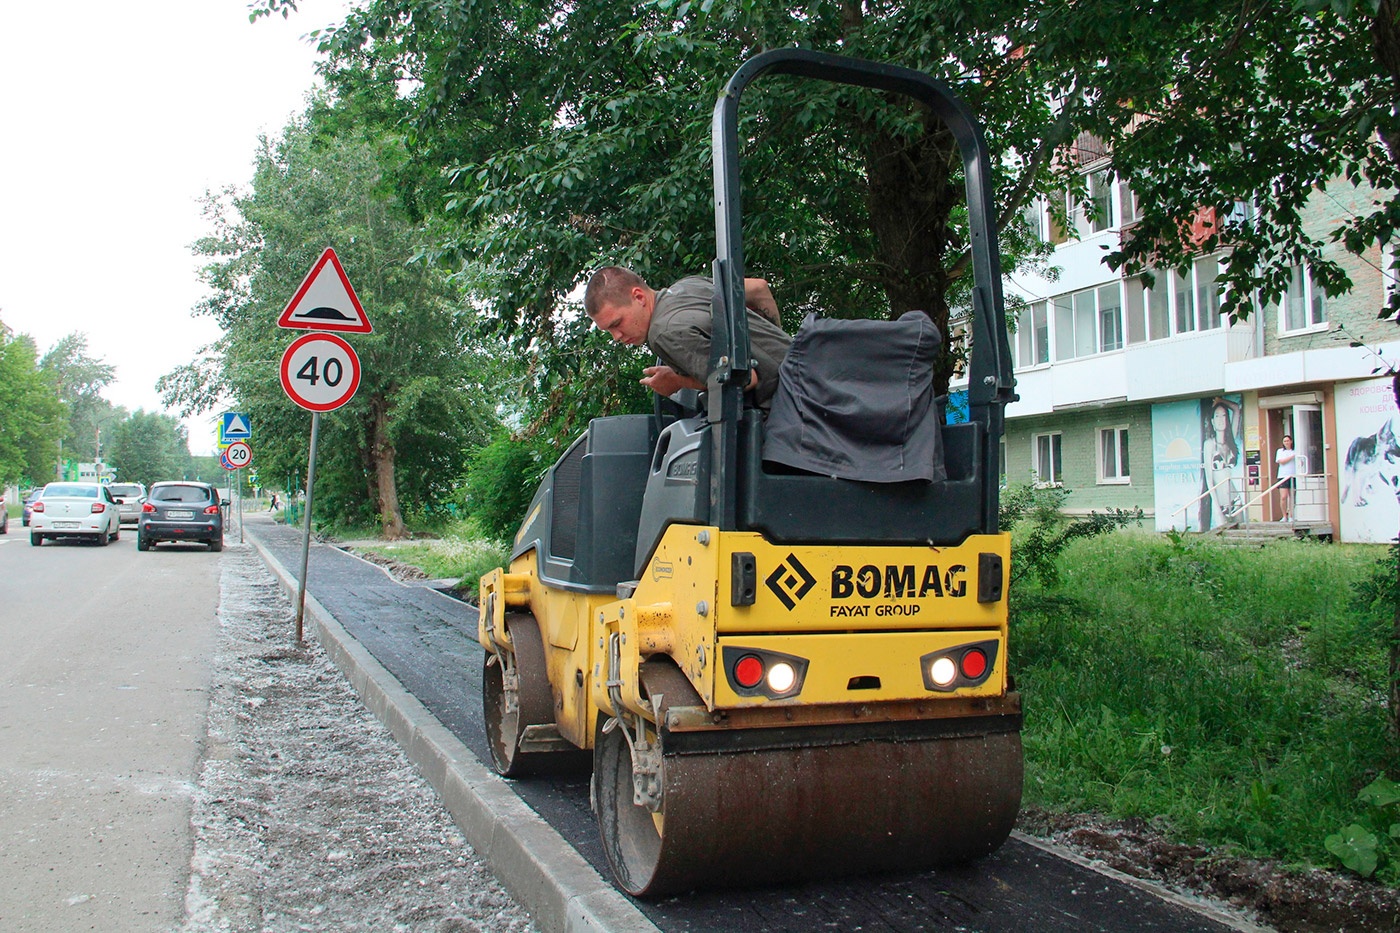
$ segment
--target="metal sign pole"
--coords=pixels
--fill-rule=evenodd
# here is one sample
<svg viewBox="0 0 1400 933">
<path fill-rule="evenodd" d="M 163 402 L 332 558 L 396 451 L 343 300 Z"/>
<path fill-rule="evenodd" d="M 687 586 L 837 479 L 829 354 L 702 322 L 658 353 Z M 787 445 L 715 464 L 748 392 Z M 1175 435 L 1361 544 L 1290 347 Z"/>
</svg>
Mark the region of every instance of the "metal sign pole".
<svg viewBox="0 0 1400 933">
<path fill-rule="evenodd" d="M 320 413 L 313 411 L 312 417 L 306 485 L 306 494 L 302 552 L 295 624 L 296 641 L 299 646 L 303 640 L 303 617 L 309 554 L 309 547 L 311 528 L 312 500 L 318 438 Z"/>
</svg>

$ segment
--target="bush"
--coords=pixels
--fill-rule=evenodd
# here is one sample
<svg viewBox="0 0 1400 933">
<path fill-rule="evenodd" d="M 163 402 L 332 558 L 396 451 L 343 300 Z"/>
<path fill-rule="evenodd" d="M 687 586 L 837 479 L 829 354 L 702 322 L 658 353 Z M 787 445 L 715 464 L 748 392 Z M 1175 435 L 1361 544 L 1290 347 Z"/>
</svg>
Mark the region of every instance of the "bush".
<svg viewBox="0 0 1400 933">
<path fill-rule="evenodd" d="M 489 444 L 476 450 L 469 459 L 463 494 L 466 510 L 483 533 L 500 540 L 508 541 L 512 539 L 529 506 L 544 469 L 539 452 L 528 443 L 502 433 Z"/>
</svg>

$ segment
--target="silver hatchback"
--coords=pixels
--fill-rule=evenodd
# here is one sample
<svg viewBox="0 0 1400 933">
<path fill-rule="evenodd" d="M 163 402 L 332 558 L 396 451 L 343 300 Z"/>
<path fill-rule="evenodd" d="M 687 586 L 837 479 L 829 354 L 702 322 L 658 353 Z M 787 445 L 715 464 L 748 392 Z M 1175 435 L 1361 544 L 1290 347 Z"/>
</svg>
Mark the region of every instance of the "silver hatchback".
<svg viewBox="0 0 1400 933">
<path fill-rule="evenodd" d="M 143 483 L 113 483 L 108 486 L 109 491 L 118 504 L 121 523 L 134 525 L 139 523 L 142 507 L 146 499 L 147 490 Z"/>
</svg>

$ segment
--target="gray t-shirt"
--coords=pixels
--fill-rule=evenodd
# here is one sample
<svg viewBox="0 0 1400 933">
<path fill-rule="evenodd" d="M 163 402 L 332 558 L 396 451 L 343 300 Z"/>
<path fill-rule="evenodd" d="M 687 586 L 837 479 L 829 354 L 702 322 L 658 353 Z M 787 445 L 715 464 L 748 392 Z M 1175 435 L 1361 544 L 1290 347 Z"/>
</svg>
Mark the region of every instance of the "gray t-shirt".
<svg viewBox="0 0 1400 933">
<path fill-rule="evenodd" d="M 706 277 L 693 276 L 682 279 L 670 287 L 657 292 L 655 305 L 647 336 L 648 347 L 667 365 L 677 372 L 703 382 L 707 378 L 711 349 L 713 281 Z M 789 335 L 761 314 L 749 309 L 747 319 L 750 336 L 750 356 L 757 361 L 758 384 L 754 391 L 754 403 L 760 408 L 767 410 L 778 385 L 778 373 L 791 341 Z"/>
</svg>

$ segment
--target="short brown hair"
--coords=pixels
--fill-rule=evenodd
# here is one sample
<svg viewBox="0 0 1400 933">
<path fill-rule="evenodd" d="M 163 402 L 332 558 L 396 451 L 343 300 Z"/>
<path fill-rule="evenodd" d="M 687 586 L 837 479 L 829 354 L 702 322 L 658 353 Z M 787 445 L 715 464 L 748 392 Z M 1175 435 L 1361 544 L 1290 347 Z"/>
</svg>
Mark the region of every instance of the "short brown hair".
<svg viewBox="0 0 1400 933">
<path fill-rule="evenodd" d="M 584 308 L 591 318 L 596 317 L 604 304 L 620 304 L 625 303 L 632 288 L 639 286 L 646 288 L 646 283 L 634 272 L 626 268 L 617 266 L 608 266 L 597 270 L 589 280 L 584 296 Z"/>
</svg>

